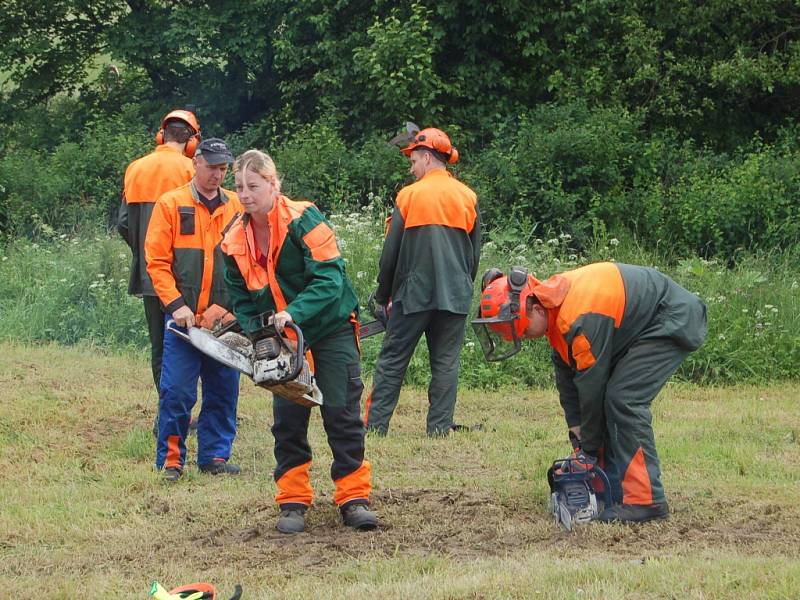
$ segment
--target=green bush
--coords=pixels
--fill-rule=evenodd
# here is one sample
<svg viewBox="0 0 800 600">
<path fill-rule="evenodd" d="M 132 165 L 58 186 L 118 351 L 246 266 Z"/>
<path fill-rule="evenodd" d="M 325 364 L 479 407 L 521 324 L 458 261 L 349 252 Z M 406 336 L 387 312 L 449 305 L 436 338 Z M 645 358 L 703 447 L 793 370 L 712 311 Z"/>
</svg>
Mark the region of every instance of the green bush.
<svg viewBox="0 0 800 600">
<path fill-rule="evenodd" d="M 474 187 L 481 201 L 481 210 L 489 226 L 503 227 L 510 222 L 526 219 L 536 224 L 540 236 L 552 232 L 567 232 L 582 243 L 588 242 L 592 232 L 592 223 L 596 219 L 625 223 L 625 195 L 644 149 L 640 119 L 621 108 L 590 109 L 583 102 L 567 105 L 545 105 L 520 117 L 516 123 L 503 126 L 492 143 L 463 169 L 463 178 Z"/>
<path fill-rule="evenodd" d="M 800 348 L 800 248 L 767 254 L 740 253 L 730 269 L 721 261 L 670 253 L 660 255 L 638 244 L 632 235 L 619 238 L 598 235 L 583 252 L 578 250 L 571 235 L 564 233 L 547 239 L 532 235 L 513 244 L 510 238 L 486 241 L 479 272 L 493 265 L 505 269 L 513 265 L 524 265 L 540 278 L 598 260 L 612 260 L 657 267 L 689 290 L 698 294 L 708 305 L 709 333 L 704 345 L 684 362 L 677 376 L 701 382 L 762 382 L 778 379 L 796 379 Z M 120 238 L 103 234 L 72 237 L 58 233 L 38 219 L 33 241 L 16 240 L 0 252 L 0 339 L 31 341 L 48 340 L 69 344 L 84 342 L 110 349 L 147 347 L 146 330 L 140 301 L 126 294 L 130 252 Z M 373 197 L 373 203 L 359 209 L 331 214 L 348 273 L 362 303 L 362 321 L 371 319 L 364 306 L 375 282 L 382 243 L 386 198 Z M 526 341 L 524 351 L 504 362 L 487 364 L 470 326 L 461 356 L 461 383 L 467 387 L 550 386 L 553 378 L 549 346 L 545 340 Z M 406 376 L 407 384 L 427 386 L 429 374 L 425 344 L 419 345 Z M 362 342 L 364 373 L 372 375 L 382 338 L 378 336 Z"/>
<path fill-rule="evenodd" d="M 702 163 L 683 176 L 673 185 L 663 190 L 664 208 L 658 230 L 661 238 L 667 240 L 679 250 L 697 252 L 707 256 L 733 257 L 738 249 L 763 250 L 788 247 L 800 240 L 800 152 L 758 144 L 755 149 L 731 161 L 721 168 L 713 164 Z"/>
<path fill-rule="evenodd" d="M 39 149 L 20 147 L 0 158 L 0 204 L 6 219 L 4 230 L 8 233 L 33 234 L 39 220 L 60 231 L 70 231 L 80 226 L 96 227 L 100 223 L 108 222 L 119 204 L 125 167 L 130 161 L 152 149 L 152 141 L 145 129 L 137 123 L 132 107 L 126 107 L 130 114 L 124 110 L 114 119 L 89 122 L 78 142 L 66 141 Z"/>
</svg>

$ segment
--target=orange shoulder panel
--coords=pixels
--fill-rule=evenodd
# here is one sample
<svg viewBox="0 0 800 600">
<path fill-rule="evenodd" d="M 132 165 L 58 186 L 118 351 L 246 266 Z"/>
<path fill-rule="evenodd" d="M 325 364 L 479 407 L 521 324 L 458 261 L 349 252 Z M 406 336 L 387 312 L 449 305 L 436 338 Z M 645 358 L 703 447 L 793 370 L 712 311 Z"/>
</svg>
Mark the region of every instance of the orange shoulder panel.
<svg viewBox="0 0 800 600">
<path fill-rule="evenodd" d="M 615 327 L 619 327 L 623 318 L 626 302 L 624 284 L 618 267 L 612 263 L 597 263 L 566 272 L 559 275 L 569 280 L 569 289 L 561 305 L 559 312 L 559 329 L 562 333 L 566 333 L 577 319 L 583 315 L 591 313 L 604 315 L 614 319 Z"/>
<path fill-rule="evenodd" d="M 325 261 L 337 258 L 340 254 L 334 233 L 327 223 L 321 222 L 310 231 L 303 237 L 303 240 L 309 248 L 312 258 L 317 261 Z"/>
<path fill-rule="evenodd" d="M 469 233 L 474 227 L 477 216 L 476 204 L 478 199 L 473 191 L 453 178 L 445 171 L 432 171 L 420 180 L 402 189 L 397 197 L 397 205 L 403 217 L 405 228 L 409 228 L 430 225 L 437 225 L 461 229 Z"/>
<path fill-rule="evenodd" d="M 124 191 L 126 202 L 130 204 L 148 202 L 154 202 L 164 193 L 179 187 L 187 183 L 192 179 L 194 172 L 192 161 L 178 152 L 166 146 L 160 146 L 157 150 L 131 163 L 126 171 L 124 185 Z"/>
</svg>

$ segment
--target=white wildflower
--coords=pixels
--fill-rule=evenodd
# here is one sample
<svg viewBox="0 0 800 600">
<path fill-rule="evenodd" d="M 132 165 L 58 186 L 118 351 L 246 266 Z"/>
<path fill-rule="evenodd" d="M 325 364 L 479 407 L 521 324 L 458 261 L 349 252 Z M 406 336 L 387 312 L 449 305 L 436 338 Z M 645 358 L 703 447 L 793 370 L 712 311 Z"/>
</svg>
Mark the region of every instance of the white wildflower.
<svg viewBox="0 0 800 600">
<path fill-rule="evenodd" d="M 366 276 L 366 272 L 362 271 L 358 271 L 356 276 L 357 276 L 358 279 L 360 279 Z"/>
<path fill-rule="evenodd" d="M 619 241 L 617 238 L 611 238 L 608 243 L 612 246 L 618 246 L 620 242 Z"/>
<path fill-rule="evenodd" d="M 559 244 L 559 240 L 557 238 L 553 238 L 546 241 L 548 245 L 556 246 Z"/>
<path fill-rule="evenodd" d="M 742 308 L 742 313 L 747 313 L 750 311 L 746 308 L 744 308 L 743 310 Z"/>
<path fill-rule="evenodd" d="M 726 338 L 724 334 L 719 334 L 718 337 L 719 340 L 723 340 L 723 342 Z"/>
</svg>

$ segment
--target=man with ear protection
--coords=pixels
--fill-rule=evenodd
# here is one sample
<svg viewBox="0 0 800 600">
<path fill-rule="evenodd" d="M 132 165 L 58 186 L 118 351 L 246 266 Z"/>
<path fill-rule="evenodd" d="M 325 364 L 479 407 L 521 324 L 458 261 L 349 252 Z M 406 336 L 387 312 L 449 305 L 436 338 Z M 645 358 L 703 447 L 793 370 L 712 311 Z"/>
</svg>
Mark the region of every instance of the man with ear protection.
<svg viewBox="0 0 800 600">
<path fill-rule="evenodd" d="M 161 127 L 156 135 L 156 147 L 154 151 L 133 161 L 126 169 L 122 199 L 117 226 L 119 232 L 132 250 L 132 258 L 128 293 L 142 298 L 151 346 L 151 366 L 156 389 L 159 390 L 164 336 L 164 321 L 159 300 L 146 269 L 144 246 L 145 237 L 155 203 L 162 194 L 185 184 L 192 179 L 194 172 L 192 160 L 200 138 L 200 128 L 196 116 L 188 110 L 173 110 L 163 118 Z"/>
<path fill-rule="evenodd" d="M 612 504 L 595 517 L 602 522 L 640 522 L 667 518 L 669 511 L 661 479 L 660 464 L 656 450 L 650 405 L 662 387 L 689 354 L 700 347 L 707 333 L 706 305 L 696 296 L 653 268 L 607 262 L 592 264 L 553 276 L 542 282 L 520 267 L 513 267 L 506 276 L 497 268 L 484 273 L 478 318 L 471 323 L 488 361 L 503 361 L 521 350 L 521 340 L 546 337 L 553 349 L 552 358 L 555 368 L 555 378 L 576 460 L 588 470 L 599 464 L 610 480 Z"/>
</svg>

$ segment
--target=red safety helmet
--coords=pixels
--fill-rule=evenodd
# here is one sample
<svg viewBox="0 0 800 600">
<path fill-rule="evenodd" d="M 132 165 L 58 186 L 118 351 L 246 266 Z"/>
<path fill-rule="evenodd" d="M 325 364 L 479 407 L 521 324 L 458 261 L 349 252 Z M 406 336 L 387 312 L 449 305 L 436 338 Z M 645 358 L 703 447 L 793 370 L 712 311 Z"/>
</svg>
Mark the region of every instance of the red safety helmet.
<svg viewBox="0 0 800 600">
<path fill-rule="evenodd" d="M 169 121 L 174 120 L 178 120 L 188 125 L 192 129 L 193 134 L 188 140 L 184 149 L 184 154 L 188 157 L 193 157 L 197 147 L 201 139 L 199 123 L 195 115 L 190 110 L 174 110 L 167 114 L 162 120 L 161 127 L 155 136 L 156 144 L 160 145 L 164 143 L 164 131 Z"/>
<path fill-rule="evenodd" d="M 406 156 L 410 156 L 412 151 L 418 148 L 426 148 L 433 151 L 442 157 L 444 162 L 451 164 L 455 164 L 459 157 L 458 150 L 452 145 L 448 136 L 441 130 L 434 128 L 427 128 L 420 131 L 414 136 L 406 147 L 401 150 Z"/>
<path fill-rule="evenodd" d="M 499 269 L 493 268 L 486 271 L 482 279 L 482 293 L 478 311 L 478 317 L 471 322 L 472 326 L 488 361 L 500 361 L 516 354 L 521 348 L 521 341 L 529 323 L 525 308 L 527 299 L 533 292 L 534 287 L 540 283 L 522 267 L 513 267 L 505 277 Z"/>
</svg>

